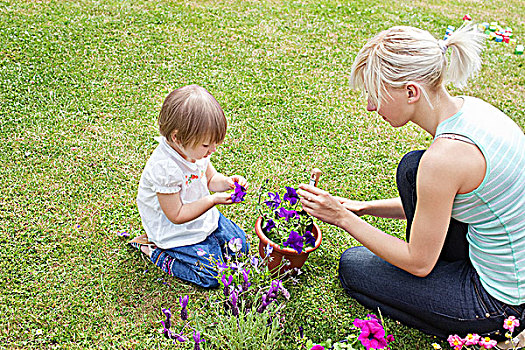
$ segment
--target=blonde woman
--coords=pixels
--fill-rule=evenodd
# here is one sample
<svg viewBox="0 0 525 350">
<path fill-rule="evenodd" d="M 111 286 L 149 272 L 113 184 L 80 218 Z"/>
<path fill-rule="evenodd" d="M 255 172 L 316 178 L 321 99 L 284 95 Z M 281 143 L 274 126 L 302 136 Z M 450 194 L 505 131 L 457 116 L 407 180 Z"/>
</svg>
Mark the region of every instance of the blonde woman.
<svg viewBox="0 0 525 350">
<path fill-rule="evenodd" d="M 433 136 L 434 140 L 428 150 L 409 152 L 400 162 L 397 172 L 398 198 L 364 202 L 336 197 L 323 190 L 307 185 L 300 185 L 301 202 L 308 213 L 326 222 L 344 229 L 364 246 L 348 249 L 341 257 L 339 271 L 341 283 L 349 295 L 368 308 L 380 309 L 382 313 L 428 333 L 444 338 L 451 334 L 465 335 L 473 332 L 500 340 L 504 340 L 503 320 L 512 315 L 521 322 L 518 333 L 525 327 L 525 137 L 522 130 L 510 118 L 493 106 L 476 98 L 464 96 L 451 96 L 444 86 L 448 81 L 461 86 L 481 67 L 480 53 L 484 36 L 468 27 L 461 28 L 445 41 L 435 39 L 429 32 L 414 28 L 397 26 L 379 33 L 360 50 L 352 67 L 351 78 L 353 86 L 368 92 L 367 111 L 376 112 L 393 127 L 400 127 L 411 121 Z M 360 219 L 362 214 L 407 220 L 406 241 L 387 234 Z M 451 54 L 449 65 L 447 58 L 448 50 Z"/>
</svg>

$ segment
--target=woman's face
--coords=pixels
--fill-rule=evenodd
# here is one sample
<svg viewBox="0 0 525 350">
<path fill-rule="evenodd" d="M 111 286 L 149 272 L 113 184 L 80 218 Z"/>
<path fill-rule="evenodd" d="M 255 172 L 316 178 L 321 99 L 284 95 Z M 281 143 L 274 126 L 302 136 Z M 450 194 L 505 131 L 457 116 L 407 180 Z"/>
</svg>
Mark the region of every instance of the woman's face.
<svg viewBox="0 0 525 350">
<path fill-rule="evenodd" d="M 411 107 L 408 102 L 409 94 L 405 88 L 394 88 L 388 87 L 387 90 L 388 94 L 384 94 L 380 108 L 378 110 L 376 105 L 368 97 L 367 111 L 371 112 L 376 111 L 384 120 L 388 122 L 394 127 L 401 127 L 410 121 L 411 113 Z"/>
</svg>

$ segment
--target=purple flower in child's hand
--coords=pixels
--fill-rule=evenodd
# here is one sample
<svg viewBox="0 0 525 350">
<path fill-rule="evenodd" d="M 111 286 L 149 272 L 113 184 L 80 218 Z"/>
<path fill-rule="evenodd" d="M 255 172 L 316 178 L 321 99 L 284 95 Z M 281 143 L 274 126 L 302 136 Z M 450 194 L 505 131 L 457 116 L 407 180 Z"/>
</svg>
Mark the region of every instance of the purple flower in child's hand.
<svg viewBox="0 0 525 350">
<path fill-rule="evenodd" d="M 281 201 L 278 193 L 276 191 L 275 193 L 269 192 L 268 195 L 270 199 L 270 200 L 265 201 L 265 204 L 271 209 L 277 209 L 281 203 Z"/>
<path fill-rule="evenodd" d="M 235 187 L 234 192 L 231 196 L 232 202 L 236 203 L 241 202 L 244 200 L 244 196 L 246 195 L 246 189 L 237 182 L 234 182 Z"/>
<path fill-rule="evenodd" d="M 275 222 L 271 219 L 269 219 L 263 229 L 265 233 L 269 233 L 272 229 L 276 227 L 276 226 Z"/>
<path fill-rule="evenodd" d="M 307 245 L 315 246 L 316 240 L 315 238 L 310 231 L 306 231 L 304 235 L 304 243 Z"/>
<path fill-rule="evenodd" d="M 288 221 L 291 219 L 296 217 L 297 216 L 297 212 L 294 210 L 288 210 L 284 208 L 281 207 L 277 213 L 278 216 L 281 217 L 285 218 L 286 221 Z"/>
<path fill-rule="evenodd" d="M 295 205 L 298 202 L 299 198 L 297 194 L 295 189 L 287 186 L 285 188 L 287 192 L 283 197 L 283 200 L 287 200 L 291 205 Z"/>
<path fill-rule="evenodd" d="M 291 231 L 289 236 L 287 240 L 283 243 L 284 246 L 289 247 L 295 250 L 300 254 L 303 250 L 304 238 L 294 231 Z"/>
<path fill-rule="evenodd" d="M 242 246 L 242 239 L 240 238 L 235 238 L 235 237 L 229 240 L 231 241 L 228 242 L 228 246 L 233 253 L 235 253 L 241 250 Z"/>
</svg>

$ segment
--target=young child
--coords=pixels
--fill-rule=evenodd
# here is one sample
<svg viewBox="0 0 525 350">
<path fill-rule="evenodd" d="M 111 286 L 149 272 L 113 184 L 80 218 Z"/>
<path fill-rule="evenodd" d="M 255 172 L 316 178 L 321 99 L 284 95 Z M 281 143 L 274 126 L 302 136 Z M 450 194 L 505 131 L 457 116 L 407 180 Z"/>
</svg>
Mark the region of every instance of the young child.
<svg viewBox="0 0 525 350">
<path fill-rule="evenodd" d="M 234 237 L 242 240 L 242 252 L 248 251 L 245 234 L 237 225 L 222 215 L 215 206 L 219 204 L 233 204 L 231 194 L 224 192 L 235 187 L 235 183 L 246 187 L 247 179 L 238 175 L 227 177 L 217 172 L 208 158 L 225 138 L 227 123 L 222 109 L 214 97 L 205 89 L 196 85 L 188 85 L 175 90 L 166 97 L 158 117 L 159 131 L 162 136 L 158 138 L 159 144 L 145 165 L 139 184 L 137 199 L 138 208 L 147 237 L 138 238 L 130 242 L 134 247 L 139 248 L 159 267 L 169 274 L 203 287 L 217 287 L 218 283 L 210 271 L 209 254 L 222 263 L 228 241 Z"/>
</svg>

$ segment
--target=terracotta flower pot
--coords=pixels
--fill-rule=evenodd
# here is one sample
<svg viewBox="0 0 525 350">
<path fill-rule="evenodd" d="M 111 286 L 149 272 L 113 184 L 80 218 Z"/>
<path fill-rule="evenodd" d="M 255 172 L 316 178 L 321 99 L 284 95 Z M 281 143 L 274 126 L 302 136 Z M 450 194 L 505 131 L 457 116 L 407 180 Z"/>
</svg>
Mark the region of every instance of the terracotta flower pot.
<svg viewBox="0 0 525 350">
<path fill-rule="evenodd" d="M 322 234 L 317 224 L 313 223 L 312 234 L 316 239 L 314 247 L 308 247 L 299 254 L 293 249 L 285 247 L 281 249 L 279 245 L 268 239 L 261 226 L 262 222 L 262 217 L 259 217 L 256 222 L 255 229 L 260 241 L 259 244 L 259 254 L 263 259 L 266 255 L 265 250 L 268 244 L 274 248 L 270 255 L 273 259 L 267 263 L 270 271 L 275 270 L 281 263 L 284 258 L 291 263 L 281 267 L 280 274 L 295 268 L 299 269 L 303 266 L 309 254 L 315 250 L 320 246 L 322 239 Z"/>
</svg>

